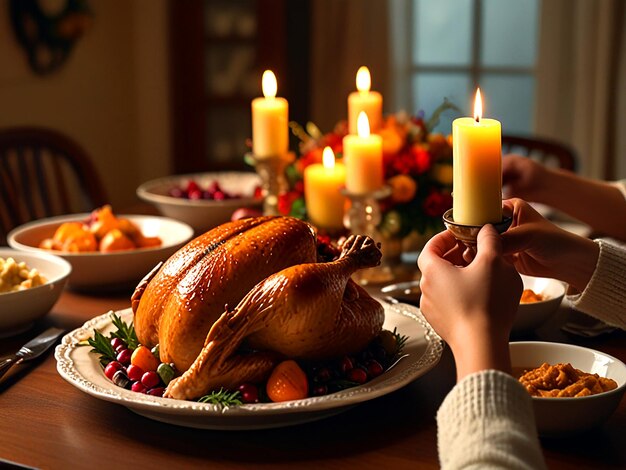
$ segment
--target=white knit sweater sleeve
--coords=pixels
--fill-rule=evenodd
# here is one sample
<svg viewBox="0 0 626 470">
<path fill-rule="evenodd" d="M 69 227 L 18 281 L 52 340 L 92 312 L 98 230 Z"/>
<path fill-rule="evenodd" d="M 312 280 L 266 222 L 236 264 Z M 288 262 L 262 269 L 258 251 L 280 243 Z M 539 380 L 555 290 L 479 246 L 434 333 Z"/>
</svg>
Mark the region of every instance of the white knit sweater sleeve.
<svg viewBox="0 0 626 470">
<path fill-rule="evenodd" d="M 542 469 L 546 467 L 537 435 L 531 397 L 521 384 L 511 376 L 500 371 L 488 370 L 469 375 L 459 382 L 446 397 L 437 413 L 439 458 L 442 469 L 492 468 L 511 469 Z"/>
<path fill-rule="evenodd" d="M 610 325 L 626 329 L 626 247 L 615 242 L 602 239 L 594 240 L 600 247 L 599 257 L 592 277 L 584 291 L 580 294 L 566 296 L 572 307 L 601 320 Z"/>
</svg>

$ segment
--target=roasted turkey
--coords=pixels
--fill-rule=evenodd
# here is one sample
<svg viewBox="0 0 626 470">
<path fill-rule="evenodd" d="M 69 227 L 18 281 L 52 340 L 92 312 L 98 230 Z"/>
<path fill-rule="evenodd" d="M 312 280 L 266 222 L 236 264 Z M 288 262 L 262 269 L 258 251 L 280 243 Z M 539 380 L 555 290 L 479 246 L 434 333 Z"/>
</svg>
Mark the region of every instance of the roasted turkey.
<svg viewBox="0 0 626 470">
<path fill-rule="evenodd" d="M 371 238 L 363 236 L 352 236 L 344 243 L 341 255 L 336 261 L 321 263 L 309 262 L 293 265 L 271 275 L 252 288 L 236 307 L 225 311 L 210 329 L 203 348 L 189 369 L 168 385 L 165 396 L 181 399 L 194 399 L 221 387 L 232 389 L 245 382 L 257 382 L 265 380 L 279 359 L 286 357 L 305 360 L 329 359 L 361 351 L 380 332 L 384 319 L 383 307 L 363 289 L 351 280 L 351 275 L 359 269 L 376 266 L 380 262 L 381 252 Z M 196 314 L 192 311 L 186 315 Z"/>
<path fill-rule="evenodd" d="M 139 342 L 150 347 L 159 344 L 161 362 L 174 362 L 178 370 L 184 371 L 188 369 L 201 351 L 210 328 L 225 310 L 225 305 L 234 306 L 259 282 L 284 268 L 298 264 L 315 262 L 317 258 L 316 241 L 311 227 L 305 222 L 289 217 L 260 217 L 241 220 L 224 224 L 196 238 L 180 249 L 162 265 L 158 266 L 141 281 L 131 298 L 135 328 Z"/>
</svg>

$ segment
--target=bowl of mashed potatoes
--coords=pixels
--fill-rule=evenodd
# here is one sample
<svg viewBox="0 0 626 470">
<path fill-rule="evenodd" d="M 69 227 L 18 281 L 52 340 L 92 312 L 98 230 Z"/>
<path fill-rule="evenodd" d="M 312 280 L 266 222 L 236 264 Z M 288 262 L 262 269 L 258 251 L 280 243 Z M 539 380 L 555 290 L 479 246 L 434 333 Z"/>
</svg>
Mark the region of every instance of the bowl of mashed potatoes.
<svg viewBox="0 0 626 470">
<path fill-rule="evenodd" d="M 618 359 L 603 352 L 571 344 L 548 342 L 510 342 L 512 372 L 532 397 L 535 418 L 539 435 L 547 437 L 561 437 L 575 434 L 601 427 L 611 416 L 617 408 L 626 390 L 626 365 Z"/>
<path fill-rule="evenodd" d="M 0 248 L 0 337 L 13 335 L 29 329 L 34 321 L 47 314 L 57 301 L 65 286 L 72 269 L 68 262 L 57 256 L 45 253 L 27 253 L 12 249 Z"/>
</svg>

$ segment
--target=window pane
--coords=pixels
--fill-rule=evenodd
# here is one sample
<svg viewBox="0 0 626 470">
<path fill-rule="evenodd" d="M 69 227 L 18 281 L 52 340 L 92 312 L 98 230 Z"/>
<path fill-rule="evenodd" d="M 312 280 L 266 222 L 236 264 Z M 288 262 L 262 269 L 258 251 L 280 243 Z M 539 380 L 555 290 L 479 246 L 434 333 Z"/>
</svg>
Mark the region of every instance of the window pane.
<svg viewBox="0 0 626 470">
<path fill-rule="evenodd" d="M 422 65 L 464 65 L 469 64 L 471 55 L 471 26 L 473 17 L 472 0 L 414 0 L 415 11 L 413 60 L 415 64 Z"/>
<path fill-rule="evenodd" d="M 468 109 L 470 98 L 470 82 L 469 75 L 464 73 L 431 73 L 423 72 L 415 75 L 413 81 L 413 88 L 415 92 L 413 107 L 412 112 L 423 111 L 427 119 L 431 116 L 433 112 L 443 101 L 445 97 L 459 108 L 462 112 L 447 111 L 442 114 L 440 121 L 435 131 L 447 134 L 451 133 L 452 125 L 452 121 L 460 115 L 470 115 Z"/>
<path fill-rule="evenodd" d="M 483 0 L 482 7 L 482 31 L 481 40 L 482 48 L 481 55 L 483 64 L 495 66 L 534 66 L 536 57 L 538 20 L 538 0 Z"/>
<path fill-rule="evenodd" d="M 532 129 L 532 123 L 535 79 L 530 75 L 485 74 L 481 79 L 481 92 L 483 99 L 483 106 L 484 116 L 500 120 L 502 124 L 502 132 L 508 134 L 530 134 Z"/>
</svg>

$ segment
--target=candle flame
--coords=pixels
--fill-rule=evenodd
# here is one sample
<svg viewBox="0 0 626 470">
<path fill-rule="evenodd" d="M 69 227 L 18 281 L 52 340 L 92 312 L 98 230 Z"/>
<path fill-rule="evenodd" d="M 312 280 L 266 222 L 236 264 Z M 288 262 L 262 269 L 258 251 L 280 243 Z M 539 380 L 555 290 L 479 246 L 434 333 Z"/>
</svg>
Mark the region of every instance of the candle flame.
<svg viewBox="0 0 626 470">
<path fill-rule="evenodd" d="M 482 105 L 482 100 L 479 87 L 477 89 L 474 107 L 474 117 L 477 123 L 478 122 L 479 122 L 482 117 L 483 112 Z"/>
<path fill-rule="evenodd" d="M 267 70 L 263 72 L 262 81 L 262 85 L 263 95 L 267 98 L 275 98 L 277 91 L 277 82 L 276 78 L 274 74 L 271 70 Z"/>
<path fill-rule="evenodd" d="M 335 164 L 335 158 L 334 154 L 332 150 L 329 146 L 326 146 L 323 150 L 322 159 L 324 168 L 329 169 L 330 169 L 334 168 Z"/>
<path fill-rule="evenodd" d="M 357 132 L 359 137 L 370 137 L 370 126 L 369 121 L 367 115 L 364 111 L 361 111 L 358 116 L 357 121 Z"/>
<path fill-rule="evenodd" d="M 362 66 L 357 70 L 356 80 L 356 84 L 358 92 L 368 92 L 371 87 L 371 78 L 369 70 L 366 66 Z"/>
</svg>

